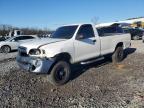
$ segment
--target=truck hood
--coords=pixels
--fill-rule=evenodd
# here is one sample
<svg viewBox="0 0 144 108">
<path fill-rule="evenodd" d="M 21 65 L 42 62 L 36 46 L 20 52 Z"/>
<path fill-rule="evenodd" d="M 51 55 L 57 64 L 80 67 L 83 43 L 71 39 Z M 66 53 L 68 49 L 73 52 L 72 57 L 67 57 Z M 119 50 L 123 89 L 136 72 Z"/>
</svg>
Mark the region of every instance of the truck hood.
<svg viewBox="0 0 144 108">
<path fill-rule="evenodd" d="M 39 48 L 48 44 L 59 42 L 61 41 L 65 41 L 67 39 L 60 39 L 46 38 L 42 38 L 44 39 L 39 39 L 32 41 L 24 43 L 19 46 L 21 46 L 25 47 L 29 49 L 35 48 Z"/>
</svg>

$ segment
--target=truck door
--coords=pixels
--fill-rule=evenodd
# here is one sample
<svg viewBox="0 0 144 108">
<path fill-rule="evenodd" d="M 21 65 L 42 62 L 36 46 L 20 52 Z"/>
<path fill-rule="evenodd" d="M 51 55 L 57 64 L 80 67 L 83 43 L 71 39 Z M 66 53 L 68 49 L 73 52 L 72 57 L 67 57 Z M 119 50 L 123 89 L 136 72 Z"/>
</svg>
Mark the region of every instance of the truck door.
<svg viewBox="0 0 144 108">
<path fill-rule="evenodd" d="M 83 25 L 79 28 L 79 29 L 75 38 L 74 44 L 75 50 L 75 61 L 77 62 L 89 59 L 96 57 L 100 55 L 100 43 L 99 38 L 97 35 L 96 37 L 92 26 L 93 25 L 87 24 Z"/>
</svg>

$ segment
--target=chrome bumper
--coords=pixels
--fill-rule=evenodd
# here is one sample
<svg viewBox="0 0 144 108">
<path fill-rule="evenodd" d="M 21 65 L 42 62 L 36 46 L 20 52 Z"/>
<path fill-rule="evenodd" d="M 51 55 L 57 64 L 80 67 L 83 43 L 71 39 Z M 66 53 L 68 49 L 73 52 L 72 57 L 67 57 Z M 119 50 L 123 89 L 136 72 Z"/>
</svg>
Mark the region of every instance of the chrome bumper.
<svg viewBox="0 0 144 108">
<path fill-rule="evenodd" d="M 42 74 L 49 73 L 50 68 L 54 62 L 54 61 L 44 58 L 43 59 L 39 58 L 25 57 L 19 56 L 19 54 L 16 58 L 16 60 L 20 68 L 27 71 L 35 73 L 41 73 Z"/>
</svg>

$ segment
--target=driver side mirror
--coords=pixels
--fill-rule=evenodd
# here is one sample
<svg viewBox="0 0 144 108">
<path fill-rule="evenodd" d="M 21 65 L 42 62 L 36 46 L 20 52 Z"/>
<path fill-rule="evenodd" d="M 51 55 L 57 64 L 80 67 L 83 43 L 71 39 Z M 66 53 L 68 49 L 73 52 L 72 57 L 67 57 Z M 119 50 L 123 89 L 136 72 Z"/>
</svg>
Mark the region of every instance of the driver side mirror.
<svg viewBox="0 0 144 108">
<path fill-rule="evenodd" d="M 77 35 L 76 39 L 79 40 L 85 39 L 83 38 L 85 37 L 81 34 Z"/>
</svg>

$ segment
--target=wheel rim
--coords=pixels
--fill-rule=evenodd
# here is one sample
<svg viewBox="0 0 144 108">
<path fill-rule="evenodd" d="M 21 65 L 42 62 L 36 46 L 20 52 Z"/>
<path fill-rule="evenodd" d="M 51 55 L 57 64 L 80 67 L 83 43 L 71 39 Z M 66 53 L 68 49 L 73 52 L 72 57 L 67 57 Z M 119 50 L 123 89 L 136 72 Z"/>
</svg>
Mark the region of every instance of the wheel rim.
<svg viewBox="0 0 144 108">
<path fill-rule="evenodd" d="M 122 60 L 123 58 L 123 51 L 121 51 L 123 50 L 119 51 L 118 56 L 119 60 Z"/>
<path fill-rule="evenodd" d="M 62 66 L 61 66 L 57 68 L 55 73 L 55 77 L 56 81 L 63 81 L 65 79 L 66 73 L 66 68 Z"/>
<path fill-rule="evenodd" d="M 8 53 L 10 50 L 10 48 L 5 46 L 5 47 L 2 48 L 2 49 L 4 53 Z"/>
</svg>

